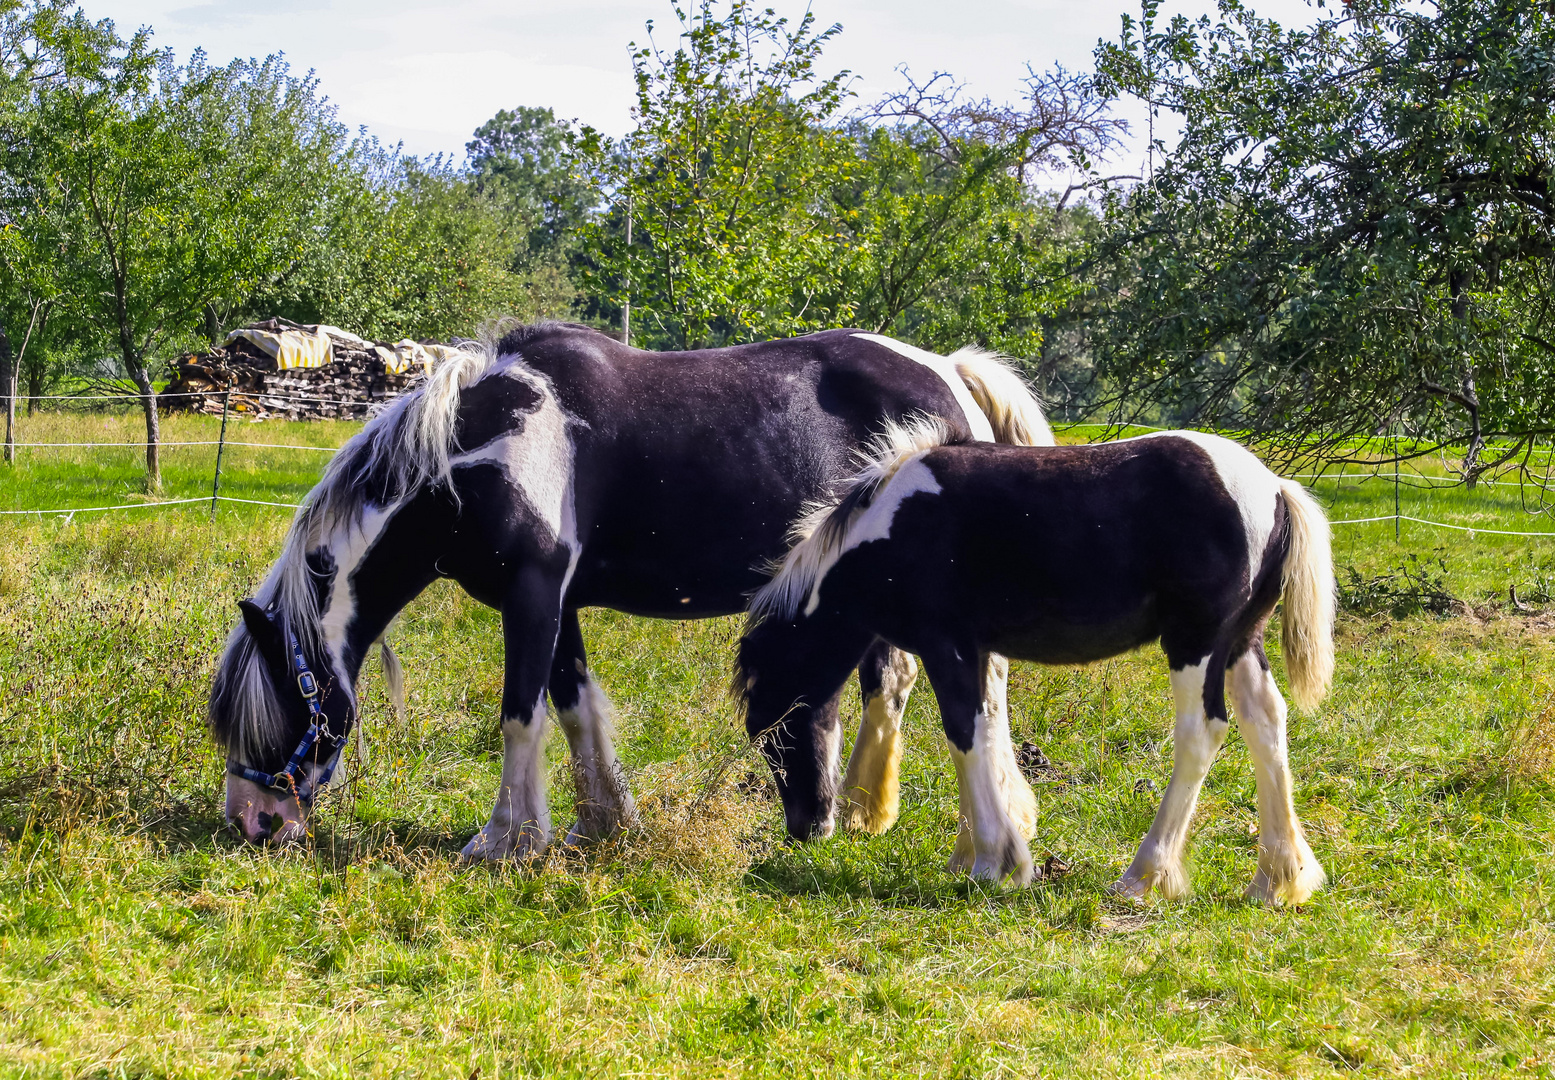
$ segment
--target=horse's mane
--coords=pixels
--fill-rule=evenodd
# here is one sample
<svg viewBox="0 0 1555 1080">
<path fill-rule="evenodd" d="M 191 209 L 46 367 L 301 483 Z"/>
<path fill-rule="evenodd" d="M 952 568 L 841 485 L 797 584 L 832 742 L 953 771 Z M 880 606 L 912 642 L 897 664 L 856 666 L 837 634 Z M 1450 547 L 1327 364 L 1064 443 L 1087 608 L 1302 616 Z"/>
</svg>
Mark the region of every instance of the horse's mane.
<svg viewBox="0 0 1555 1080">
<path fill-rule="evenodd" d="M 900 424 L 888 419 L 882 432 L 858 453 L 862 468 L 835 486 L 830 497 L 808 504 L 788 531 L 792 546 L 769 582 L 753 595 L 748 613 L 752 624 L 769 617 L 792 619 L 828 568 L 842 553 L 851 523 L 870 505 L 874 497 L 911 458 L 930 449 L 963 441 L 941 418 L 919 414 Z"/>
<path fill-rule="evenodd" d="M 310 652 L 321 645 L 319 595 L 315 573 L 308 563 L 308 552 L 341 527 L 358 527 L 367 505 L 390 506 L 412 498 L 425 487 L 449 481 L 458 407 L 462 390 L 490 371 L 500 353 L 494 332 L 442 362 L 373 419 L 335 455 L 293 519 L 279 558 L 255 594 L 254 602 L 277 613 L 283 629 L 291 631 Z M 208 718 L 214 739 L 231 753 L 253 760 L 286 734 L 282 708 L 263 658 L 242 620 L 229 635 L 210 695 Z"/>
</svg>

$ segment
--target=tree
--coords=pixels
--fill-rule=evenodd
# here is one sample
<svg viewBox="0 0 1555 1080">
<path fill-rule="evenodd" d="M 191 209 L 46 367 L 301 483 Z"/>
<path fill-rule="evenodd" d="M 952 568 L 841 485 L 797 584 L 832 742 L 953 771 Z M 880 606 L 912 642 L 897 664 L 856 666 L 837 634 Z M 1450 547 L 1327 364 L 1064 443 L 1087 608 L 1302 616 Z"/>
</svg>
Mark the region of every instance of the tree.
<svg viewBox="0 0 1555 1080">
<path fill-rule="evenodd" d="M 40 381 L 40 357 L 51 310 L 59 295 L 61 287 L 58 263 L 38 233 L 25 227 L 33 215 L 29 197 L 38 186 L 38 170 L 44 165 L 28 142 L 29 114 L 41 90 L 59 84 L 67 74 L 61 59 L 72 51 L 102 46 L 103 31 L 59 0 L 28 3 L 6 0 L 0 3 L 0 339 L 4 344 L 0 374 L 6 403 L 5 459 L 14 462 L 14 423 L 19 374 L 28 369 L 35 390 Z"/>
<path fill-rule="evenodd" d="M 870 115 L 884 124 L 852 124 L 857 163 L 833 190 L 843 243 L 840 308 L 858 324 L 908 337 L 928 346 L 951 349 L 971 340 L 1025 357 L 1041 348 L 1043 321 L 1063 303 L 1065 279 L 1050 272 L 1068 235 L 1060 226 L 1067 200 L 1086 183 L 1075 184 L 1057 198 L 1035 193 L 1029 183 L 1064 165 L 1086 169 L 1113 149 L 1124 128 L 1088 79 L 1059 70 L 1041 74 L 1028 71 L 1026 96 L 1019 106 L 967 99 L 948 74 L 938 73 L 921 85 L 906 74 L 907 89 L 886 95 Z"/>
<path fill-rule="evenodd" d="M 563 263 L 571 253 L 579 231 L 588 218 L 597 195 L 578 158 L 572 126 L 557 120 L 551 108 L 522 107 L 501 111 L 475 131 L 466 148 L 475 191 L 490 198 L 519 219 L 524 242 L 515 257 L 515 269 L 522 270 L 539 263 Z"/>
<path fill-rule="evenodd" d="M 650 341 L 684 348 L 802 332 L 813 325 L 807 314 L 834 235 L 824 199 L 847 155 L 845 141 L 827 128 L 845 99 L 847 72 L 822 77 L 816 67 L 823 47 L 841 28 L 819 30 L 808 11 L 796 26 L 743 0 L 731 0 L 724 11 L 712 0 L 691 9 L 673 7 L 680 24 L 679 46 L 672 51 L 633 45 L 637 130 L 617 144 L 584 131 L 601 187 L 613 196 L 617 216 L 599 221 L 585 232 L 593 260 L 589 281 L 598 291 L 633 303 Z M 633 244 L 625 244 L 620 226 L 629 206 L 635 228 Z"/>
<path fill-rule="evenodd" d="M 296 258 L 245 303 L 246 310 L 280 315 L 297 321 L 333 323 L 377 339 L 440 337 L 468 333 L 486 318 L 512 314 L 533 318 L 565 313 L 574 293 L 563 272 L 551 263 L 516 268 L 514 251 L 527 241 L 525 223 L 513 215 L 503 201 L 480 191 L 476 181 L 441 158 L 411 159 L 370 139 L 358 139 L 342 152 L 327 189 L 311 211 L 305 244 Z"/>
<path fill-rule="evenodd" d="M 1335 460 L 1354 454 L 1353 444 L 1401 424 L 1424 441 L 1414 453 L 1445 444 L 1465 445 L 1461 471 L 1470 481 L 1555 431 L 1555 332 L 1551 266 L 1555 236 L 1555 14 L 1549 6 L 1509 0 L 1355 0 L 1306 29 L 1289 30 L 1224 0 L 1217 20 L 1177 18 L 1157 30 L 1150 0 L 1139 23 L 1126 19 L 1120 40 L 1097 51 L 1103 79 L 1179 116 L 1184 134 L 1148 183 L 1114 203 L 1104 235 L 1092 250 L 1089 337 L 1117 419 L 1162 407 L 1180 420 L 1249 429 L 1287 457 Z M 1488 457 L 1491 439 L 1510 440 L 1510 448 Z"/>
<path fill-rule="evenodd" d="M 207 306 L 223 297 L 244 295 L 288 257 L 298 243 L 299 178 L 316 166 L 320 140 L 327 144 L 332 132 L 309 121 L 318 114 L 311 80 L 293 80 L 278 57 L 214 68 L 198 52 L 184 68 L 151 48 L 147 30 L 121 40 L 108 20 L 91 25 L 79 20 L 74 34 L 46 44 L 61 75 L 36 87 L 18 114 L 4 174 L 11 187 L 12 224 L 31 251 L 47 251 L 54 268 L 59 315 L 81 348 L 114 352 L 137 389 L 147 424 L 147 490 L 160 489 L 158 412 L 150 364 L 155 351 L 200 326 Z"/>
</svg>

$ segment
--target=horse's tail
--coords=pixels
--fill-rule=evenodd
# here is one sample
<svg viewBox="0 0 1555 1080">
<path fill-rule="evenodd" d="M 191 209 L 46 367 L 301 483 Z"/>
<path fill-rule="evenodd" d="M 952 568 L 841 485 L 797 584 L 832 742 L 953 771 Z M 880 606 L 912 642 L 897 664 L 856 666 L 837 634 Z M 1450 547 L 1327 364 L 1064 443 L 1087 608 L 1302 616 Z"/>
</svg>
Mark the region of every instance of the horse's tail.
<svg viewBox="0 0 1555 1080">
<path fill-rule="evenodd" d="M 1019 445 L 1051 446 L 1056 442 L 1039 400 L 1009 360 L 997 354 L 967 345 L 949 356 L 958 374 L 993 429 L 995 441 Z"/>
<path fill-rule="evenodd" d="M 1299 483 L 1282 479 L 1280 483 L 1289 522 L 1289 543 L 1283 566 L 1282 646 L 1289 685 L 1297 707 L 1307 711 L 1317 706 L 1327 693 L 1334 669 L 1333 627 L 1335 618 L 1336 594 L 1330 543 L 1330 526 L 1320 506 Z"/>
<path fill-rule="evenodd" d="M 930 449 L 958 441 L 958 436 L 938 417 L 919 415 L 900 425 L 888 420 L 882 433 L 861 453 L 865 465 L 856 473 L 835 486 L 832 497 L 809 505 L 790 530 L 792 546 L 767 583 L 753 595 L 748 614 L 753 625 L 770 616 L 792 620 L 845 547 L 850 524 L 871 505 L 874 497 L 911 458 Z"/>
</svg>

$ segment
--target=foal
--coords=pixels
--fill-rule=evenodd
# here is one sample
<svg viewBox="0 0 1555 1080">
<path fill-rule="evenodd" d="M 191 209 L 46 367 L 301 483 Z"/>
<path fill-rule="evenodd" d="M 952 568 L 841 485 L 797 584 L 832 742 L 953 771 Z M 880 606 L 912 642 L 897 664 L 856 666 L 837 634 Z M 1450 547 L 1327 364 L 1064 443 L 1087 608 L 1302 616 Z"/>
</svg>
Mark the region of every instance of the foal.
<svg viewBox="0 0 1555 1080">
<path fill-rule="evenodd" d="M 1034 873 L 1026 839 L 1011 819 L 990 752 L 991 720 L 1003 706 L 983 673 L 989 653 L 1052 664 L 1086 664 L 1159 640 L 1168 660 L 1176 714 L 1173 774 L 1151 829 L 1114 890 L 1130 897 L 1187 892 L 1182 852 L 1201 784 L 1228 731 L 1226 683 L 1256 771 L 1260 824 L 1259 861 L 1248 895 L 1267 901 L 1301 903 L 1326 879 L 1295 815 L 1286 746 L 1286 709 L 1263 649 L 1264 625 L 1283 598 L 1282 645 L 1292 693 L 1304 710 L 1320 702 L 1332 678 L 1334 591 L 1327 521 L 1306 490 L 1271 473 L 1242 446 L 1211 434 L 1172 432 L 1089 446 L 1019 447 L 965 442 L 933 419 L 890 429 L 841 495 L 796 525 L 798 539 L 775 578 L 757 593 L 737 661 L 735 688 L 777 779 L 790 833 L 803 837 L 834 796 L 836 697 L 851 667 L 876 636 L 920 657 L 938 701 L 958 776 L 963 832 L 969 832 L 972 876 L 1027 884 Z"/>
</svg>

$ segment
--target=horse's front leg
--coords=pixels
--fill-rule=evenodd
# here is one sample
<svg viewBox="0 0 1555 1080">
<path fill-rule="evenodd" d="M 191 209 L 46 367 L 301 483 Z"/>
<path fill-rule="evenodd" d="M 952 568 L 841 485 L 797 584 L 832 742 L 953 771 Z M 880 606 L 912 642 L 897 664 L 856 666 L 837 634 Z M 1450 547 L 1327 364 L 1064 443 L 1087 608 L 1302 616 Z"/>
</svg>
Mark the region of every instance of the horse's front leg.
<svg viewBox="0 0 1555 1080">
<path fill-rule="evenodd" d="M 519 571 L 502 610 L 505 657 L 505 670 L 501 722 L 504 750 L 501 782 L 490 820 L 462 850 L 465 859 L 495 860 L 534 857 L 544 852 L 552 832 L 547 801 L 544 750 L 546 723 L 545 693 L 558 631 L 561 602 L 561 579 L 537 567 Z"/>
<path fill-rule="evenodd" d="M 630 788 L 612 745 L 613 710 L 607 696 L 588 671 L 585 650 L 576 610 L 568 607 L 563 613 L 549 681 L 550 695 L 569 745 L 576 791 L 576 821 L 565 838 L 568 845 L 611 837 L 637 823 L 637 814 Z"/>
<path fill-rule="evenodd" d="M 1016 885 L 1027 885 L 1033 878 L 1034 868 L 1026 836 L 1012 813 L 997 722 L 990 717 L 986 679 L 989 658 L 969 646 L 958 648 L 946 647 L 921 655 L 937 699 L 958 777 L 961 831 L 969 840 L 970 852 L 962 852 L 960 842 L 949 868 L 968 871 L 973 878 L 997 882 L 1009 876 Z"/>
<path fill-rule="evenodd" d="M 1027 841 L 1035 837 L 1037 820 L 1036 800 L 1032 788 L 1020 771 L 1014 752 L 1010 731 L 1007 698 L 1009 663 L 1002 655 L 990 653 L 986 658 L 983 680 L 983 722 L 985 726 L 987 750 L 997 792 L 1017 830 Z M 976 854 L 969 817 L 963 815 L 950 867 L 954 871 L 969 871 L 975 862 Z"/>
</svg>

